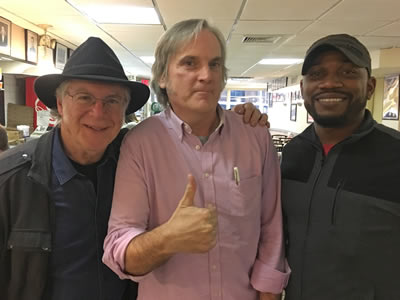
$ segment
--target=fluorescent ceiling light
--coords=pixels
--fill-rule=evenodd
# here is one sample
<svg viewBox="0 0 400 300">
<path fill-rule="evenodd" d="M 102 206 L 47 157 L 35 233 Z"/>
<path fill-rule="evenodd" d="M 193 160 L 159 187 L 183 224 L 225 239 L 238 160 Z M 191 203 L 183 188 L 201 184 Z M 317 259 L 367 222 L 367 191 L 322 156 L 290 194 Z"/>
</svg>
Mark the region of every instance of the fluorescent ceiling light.
<svg viewBox="0 0 400 300">
<path fill-rule="evenodd" d="M 262 60 L 258 62 L 258 64 L 269 65 L 287 65 L 298 64 L 303 62 L 303 59 L 293 58 L 278 58 L 276 59 L 262 59 Z"/>
<path fill-rule="evenodd" d="M 155 57 L 153 56 L 140 56 L 140 59 L 146 63 L 153 64 L 155 60 Z"/>
<path fill-rule="evenodd" d="M 78 10 L 87 15 L 91 18 L 96 22 L 102 24 L 160 24 L 158 16 L 154 8 L 152 7 L 144 7 L 121 5 L 109 4 L 111 5 L 93 4 L 88 3 L 86 4 L 82 4 L 74 3 L 74 1 L 68 0 L 67 1 Z"/>
</svg>

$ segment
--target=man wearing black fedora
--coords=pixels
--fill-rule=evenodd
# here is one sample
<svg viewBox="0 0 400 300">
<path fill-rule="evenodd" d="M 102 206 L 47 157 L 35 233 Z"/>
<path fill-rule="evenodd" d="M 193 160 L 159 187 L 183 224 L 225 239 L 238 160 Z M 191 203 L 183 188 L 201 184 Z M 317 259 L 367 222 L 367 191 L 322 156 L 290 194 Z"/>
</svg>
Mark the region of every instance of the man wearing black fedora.
<svg viewBox="0 0 400 300">
<path fill-rule="evenodd" d="M 74 51 L 61 74 L 40 76 L 35 83 L 35 91 L 40 99 L 50 108 L 57 109 L 60 116 L 59 126 L 42 137 L 10 150 L 0 162 L 0 250 L 0 293 L 6 299 L 122 299 L 127 286 L 126 281 L 122 281 L 100 262 L 112 196 L 115 168 L 123 135 L 120 131 L 125 115 L 140 109 L 146 102 L 149 96 L 149 88 L 145 85 L 128 80 L 119 61 L 112 50 L 99 38 L 90 38 Z"/>
<path fill-rule="evenodd" d="M 61 74 L 40 76 L 35 83 L 35 93 L 49 108 L 58 113 L 59 123 L 56 128 L 37 139 L 7 151 L 0 161 L 0 294 L 2 299 L 55 299 L 59 300 L 68 299 L 135 299 L 137 286 L 131 282 L 120 280 L 101 260 L 103 253 L 103 241 L 106 234 L 114 184 L 114 176 L 119 154 L 120 144 L 125 133 L 121 128 L 125 116 L 138 110 L 145 104 L 149 96 L 149 88 L 145 85 L 128 80 L 116 55 L 101 39 L 91 37 L 74 51 Z M 255 107 L 248 106 L 251 112 Z"/>
</svg>

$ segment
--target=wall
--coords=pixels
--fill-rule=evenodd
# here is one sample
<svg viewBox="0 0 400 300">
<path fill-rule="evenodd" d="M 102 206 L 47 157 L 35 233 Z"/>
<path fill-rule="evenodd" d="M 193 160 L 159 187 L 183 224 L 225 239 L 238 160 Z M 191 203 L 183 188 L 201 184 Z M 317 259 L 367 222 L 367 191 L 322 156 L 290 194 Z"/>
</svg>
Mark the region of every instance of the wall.
<svg viewBox="0 0 400 300">
<path fill-rule="evenodd" d="M 307 121 L 307 113 L 302 99 L 297 102 L 297 106 L 296 121 L 292 121 L 290 118 L 291 112 L 291 103 L 295 104 L 295 100 L 291 102 L 290 97 L 291 93 L 299 93 L 300 89 L 300 85 L 299 84 L 291 86 L 274 92 L 278 93 L 282 93 L 286 95 L 285 101 L 281 102 L 273 102 L 273 106 L 269 108 L 268 115 L 269 120 L 272 129 L 282 129 L 296 133 L 302 132 L 306 127 L 310 125 Z"/>
<path fill-rule="evenodd" d="M 25 83 L 23 79 L 19 78 L 15 75 L 4 74 L 4 84 L 5 90 L 4 88 L 5 104 L 5 113 L 6 127 L 7 125 L 7 109 L 8 103 L 18 104 L 21 105 L 25 105 Z"/>
</svg>

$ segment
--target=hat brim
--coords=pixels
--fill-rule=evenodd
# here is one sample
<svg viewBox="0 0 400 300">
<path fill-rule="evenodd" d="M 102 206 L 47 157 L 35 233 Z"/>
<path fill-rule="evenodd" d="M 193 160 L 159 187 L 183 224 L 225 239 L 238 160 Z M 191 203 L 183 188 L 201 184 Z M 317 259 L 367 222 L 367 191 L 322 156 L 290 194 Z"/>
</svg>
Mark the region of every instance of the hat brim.
<svg viewBox="0 0 400 300">
<path fill-rule="evenodd" d="M 112 77 L 93 75 L 75 75 L 71 76 L 60 74 L 51 74 L 47 75 L 44 75 L 36 79 L 34 85 L 35 92 L 39 99 L 49 108 L 57 108 L 57 100 L 55 94 L 56 89 L 63 81 L 73 79 L 81 80 L 98 81 L 109 83 L 114 83 L 124 85 L 130 89 L 131 98 L 126 111 L 126 115 L 133 113 L 140 109 L 146 103 L 149 98 L 150 92 L 149 88 L 145 85 L 141 83 Z"/>
</svg>

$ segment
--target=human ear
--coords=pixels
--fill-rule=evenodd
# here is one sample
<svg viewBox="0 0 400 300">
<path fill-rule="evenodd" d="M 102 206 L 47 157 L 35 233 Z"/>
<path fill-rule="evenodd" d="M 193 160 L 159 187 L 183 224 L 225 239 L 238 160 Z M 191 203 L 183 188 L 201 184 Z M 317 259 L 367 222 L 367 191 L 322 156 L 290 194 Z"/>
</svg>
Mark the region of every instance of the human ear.
<svg viewBox="0 0 400 300">
<path fill-rule="evenodd" d="M 375 90 L 376 84 L 376 79 L 374 77 L 370 77 L 369 79 L 368 77 L 367 86 L 367 99 L 370 99 L 373 94 Z"/>
<path fill-rule="evenodd" d="M 61 117 L 63 114 L 63 105 L 62 101 L 58 96 L 57 99 L 57 110 Z"/>
<path fill-rule="evenodd" d="M 162 76 L 158 82 L 158 83 L 160 87 L 160 88 L 165 89 L 166 87 L 166 81 L 165 74 L 163 75 Z"/>
</svg>

